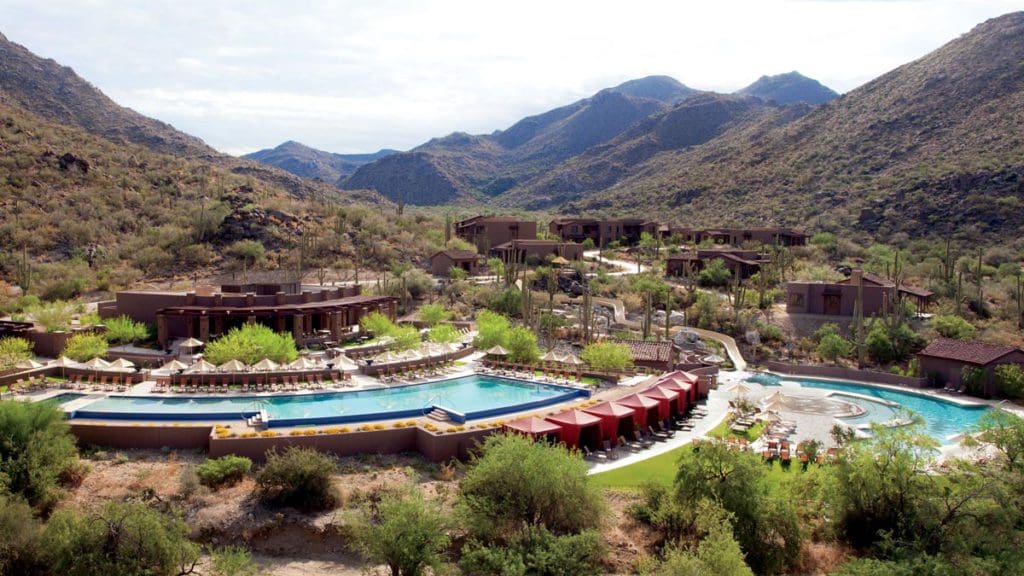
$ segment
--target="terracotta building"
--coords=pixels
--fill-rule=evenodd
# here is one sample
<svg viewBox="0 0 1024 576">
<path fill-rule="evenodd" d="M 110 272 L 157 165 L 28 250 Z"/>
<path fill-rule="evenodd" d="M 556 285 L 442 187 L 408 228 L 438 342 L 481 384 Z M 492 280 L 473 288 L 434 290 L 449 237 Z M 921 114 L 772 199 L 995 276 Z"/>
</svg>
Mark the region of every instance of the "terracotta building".
<svg viewBox="0 0 1024 576">
<path fill-rule="evenodd" d="M 699 244 L 705 241 L 710 241 L 716 244 L 721 244 L 739 247 L 748 244 L 779 245 L 784 246 L 802 246 L 807 244 L 807 235 L 803 232 L 796 229 L 781 227 L 725 228 L 703 229 L 679 228 L 672 227 L 669 234 L 679 236 L 684 243 Z"/>
<path fill-rule="evenodd" d="M 997 394 L 993 376 L 995 367 L 1001 364 L 1014 363 L 1024 366 L 1024 350 L 1010 346 L 1006 346 L 973 341 L 963 341 L 945 338 L 938 338 L 930 343 L 925 349 L 918 353 L 920 370 L 934 385 L 944 385 L 959 388 L 963 385 L 962 376 L 965 366 L 983 370 L 987 373 L 986 394 L 990 396 Z"/>
<path fill-rule="evenodd" d="M 674 351 L 672 343 L 668 341 L 657 342 L 640 340 L 623 340 L 612 339 L 608 341 L 629 346 L 631 356 L 635 366 L 644 367 L 667 372 L 674 369 Z"/>
<path fill-rule="evenodd" d="M 432 255 L 429 260 L 432 274 L 439 276 L 448 276 L 452 268 L 460 268 L 466 272 L 468 276 L 475 276 L 479 274 L 481 256 L 474 252 L 457 250 L 442 250 Z"/>
<path fill-rule="evenodd" d="M 717 259 L 722 260 L 734 277 L 738 274 L 741 279 L 747 279 L 760 270 L 761 266 L 770 263 L 770 257 L 753 250 L 721 249 L 698 249 L 698 250 L 669 255 L 666 260 L 666 276 L 679 277 L 687 274 L 696 275 L 711 261 Z"/>
<path fill-rule="evenodd" d="M 292 332 L 298 346 L 342 340 L 354 331 L 362 317 L 377 310 L 394 319 L 397 311 L 397 299 L 392 297 L 362 295 L 359 286 L 332 287 L 306 286 L 293 284 L 263 284 L 203 286 L 189 292 L 129 291 L 117 292 L 115 300 L 99 303 L 98 310 L 101 317 L 106 318 L 125 315 L 137 321 L 156 325 L 159 344 L 166 349 L 176 340 L 193 337 L 205 342 L 245 323 L 261 323 L 281 332 Z"/>
<path fill-rule="evenodd" d="M 491 249 L 491 255 L 501 258 L 503 262 L 510 262 L 529 263 L 534 261 L 539 262 L 546 260 L 549 256 L 556 257 L 561 257 L 571 261 L 581 260 L 583 256 L 583 245 L 572 242 L 561 242 L 554 240 L 519 240 L 502 244 Z"/>
<path fill-rule="evenodd" d="M 486 254 L 493 247 L 515 240 L 537 239 L 537 222 L 520 220 L 514 217 L 492 216 L 477 216 L 454 223 L 454 232 L 456 236 L 475 245 L 479 253 Z"/>
<path fill-rule="evenodd" d="M 858 292 L 858 285 L 862 283 L 862 310 L 865 317 L 876 316 L 889 309 L 896 303 L 897 287 L 893 281 L 855 269 L 849 278 L 835 282 L 790 282 L 786 284 L 788 313 L 845 316 L 853 316 Z M 923 312 L 930 303 L 933 295 L 931 291 L 905 285 L 901 285 L 898 289 L 900 296 L 913 302 L 919 312 Z"/>
<path fill-rule="evenodd" d="M 565 241 L 582 242 L 589 238 L 594 242 L 595 246 L 605 246 L 611 242 L 619 242 L 623 244 L 634 244 L 639 242 L 642 233 L 646 232 L 654 236 L 660 235 L 663 229 L 668 230 L 659 223 L 638 218 L 593 219 L 587 218 L 560 218 L 549 223 L 549 232 Z"/>
</svg>

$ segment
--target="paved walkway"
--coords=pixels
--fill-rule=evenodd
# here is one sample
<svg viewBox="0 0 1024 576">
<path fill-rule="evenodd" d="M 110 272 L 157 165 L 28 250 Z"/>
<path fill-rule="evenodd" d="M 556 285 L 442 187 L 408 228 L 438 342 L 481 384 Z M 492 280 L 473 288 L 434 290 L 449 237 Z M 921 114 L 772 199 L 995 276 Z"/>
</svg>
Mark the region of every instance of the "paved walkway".
<svg viewBox="0 0 1024 576">
<path fill-rule="evenodd" d="M 601 257 L 600 262 L 619 268 L 620 272 L 609 272 L 608 274 L 614 276 L 637 274 L 637 266 L 636 262 L 632 262 Z M 583 252 L 583 258 L 598 261 L 600 252 L 597 249 Z M 640 269 L 640 273 L 649 271 L 650 266 L 641 264 Z"/>
</svg>

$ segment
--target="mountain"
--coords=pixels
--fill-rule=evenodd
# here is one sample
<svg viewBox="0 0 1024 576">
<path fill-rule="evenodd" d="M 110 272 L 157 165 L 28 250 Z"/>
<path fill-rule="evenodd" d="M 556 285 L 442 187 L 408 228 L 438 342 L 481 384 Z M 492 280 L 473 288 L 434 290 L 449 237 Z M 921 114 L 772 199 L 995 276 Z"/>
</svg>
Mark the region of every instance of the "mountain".
<svg viewBox="0 0 1024 576">
<path fill-rule="evenodd" d="M 793 72 L 771 76 L 763 76 L 750 85 L 738 91 L 737 94 L 754 96 L 781 104 L 807 103 L 812 105 L 823 104 L 837 98 L 839 94 L 815 80 L 804 76 L 794 70 Z"/>
<path fill-rule="evenodd" d="M 579 192 L 577 200 L 558 206 L 564 210 L 613 209 L 622 213 L 659 213 L 683 222 L 698 218 L 707 223 L 746 222 L 790 223 L 836 229 L 853 227 L 881 235 L 904 232 L 910 235 L 1005 232 L 1019 234 L 1024 220 L 1024 96 L 1024 11 L 989 20 L 922 58 L 902 66 L 794 120 L 775 124 L 769 119 L 732 128 L 699 146 L 662 153 L 626 169 L 629 174 L 603 190 L 595 186 Z"/>
<path fill-rule="evenodd" d="M 397 150 L 383 149 L 375 153 L 363 154 L 337 154 L 315 149 L 294 141 L 288 141 L 272 149 L 266 149 L 248 154 L 242 157 L 278 168 L 305 178 L 316 179 L 326 182 L 334 183 L 351 174 L 362 165 L 398 152 Z"/>
<path fill-rule="evenodd" d="M 413 204 L 431 205 L 458 202 L 479 202 L 507 191 L 567 159 L 614 138 L 642 119 L 668 108 L 670 103 L 688 97 L 693 91 L 669 78 L 652 76 L 600 91 L 593 96 L 519 121 L 505 130 L 486 135 L 455 133 L 442 138 L 436 138 L 408 152 L 391 155 L 363 166 L 341 184 L 343 188 L 362 188 L 376 190 L 391 200 Z"/>
</svg>

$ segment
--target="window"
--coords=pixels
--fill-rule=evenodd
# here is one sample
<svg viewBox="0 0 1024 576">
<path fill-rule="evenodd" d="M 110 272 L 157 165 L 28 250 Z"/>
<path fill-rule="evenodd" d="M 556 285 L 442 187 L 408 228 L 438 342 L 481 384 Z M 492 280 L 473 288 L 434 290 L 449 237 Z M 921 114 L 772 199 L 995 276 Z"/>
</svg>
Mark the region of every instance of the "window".
<svg viewBox="0 0 1024 576">
<path fill-rule="evenodd" d="M 789 305 L 795 307 L 804 307 L 804 295 L 801 293 L 789 293 Z"/>
</svg>

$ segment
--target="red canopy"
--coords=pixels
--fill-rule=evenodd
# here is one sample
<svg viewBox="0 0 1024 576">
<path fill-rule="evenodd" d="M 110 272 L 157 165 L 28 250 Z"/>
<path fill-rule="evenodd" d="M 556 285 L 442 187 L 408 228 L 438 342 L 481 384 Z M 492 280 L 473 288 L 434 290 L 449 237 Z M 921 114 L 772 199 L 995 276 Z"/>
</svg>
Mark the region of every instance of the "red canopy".
<svg viewBox="0 0 1024 576">
<path fill-rule="evenodd" d="M 689 384 L 681 384 L 675 380 L 668 380 L 654 385 L 656 387 L 674 391 L 678 393 L 677 403 L 677 407 L 680 412 L 685 412 L 688 404 L 691 391 L 694 388 Z"/>
<path fill-rule="evenodd" d="M 504 425 L 506 429 L 511 430 L 532 436 L 536 436 L 552 434 L 560 436 L 563 428 L 559 425 L 535 416 L 531 416 L 509 422 Z"/>
<path fill-rule="evenodd" d="M 636 418 L 638 424 L 646 426 L 650 419 L 652 411 L 656 418 L 659 416 L 660 408 L 660 402 L 653 398 L 639 394 L 633 394 L 617 399 L 617 403 L 636 409 L 638 415 Z"/>
<path fill-rule="evenodd" d="M 641 392 L 640 395 L 652 398 L 658 401 L 660 406 L 659 416 L 661 420 L 668 419 L 671 415 L 671 408 L 672 404 L 677 403 L 680 393 L 677 391 L 655 386 Z"/>
<path fill-rule="evenodd" d="M 602 420 L 597 416 L 583 412 L 579 410 L 573 410 L 546 417 L 546 420 L 560 426 L 562 430 L 561 435 L 562 441 L 571 446 L 577 446 L 581 444 L 581 439 L 584 434 L 586 429 L 593 427 L 597 432 L 598 439 L 600 439 L 601 426 Z"/>
<path fill-rule="evenodd" d="M 618 439 L 620 435 L 632 438 L 635 427 L 635 418 L 636 410 L 615 402 L 604 402 L 582 410 L 585 412 L 598 416 L 602 422 L 601 426 L 603 439 L 610 440 L 613 444 L 618 444 Z M 621 421 L 628 419 L 625 425 Z M 624 425 L 629 430 L 622 430 Z"/>
<path fill-rule="evenodd" d="M 691 373 L 680 371 L 675 371 L 660 378 L 659 383 L 667 381 L 673 381 L 677 383 L 682 387 L 689 386 L 689 402 L 696 403 L 699 392 L 699 377 Z"/>
</svg>

